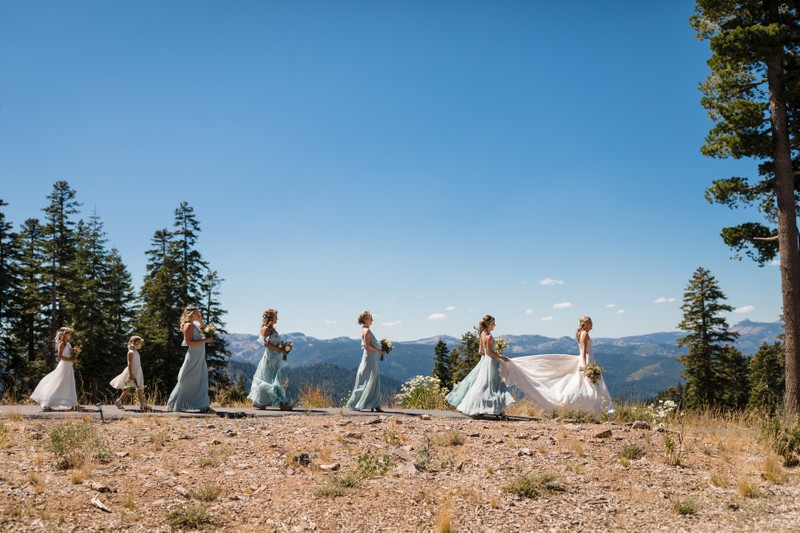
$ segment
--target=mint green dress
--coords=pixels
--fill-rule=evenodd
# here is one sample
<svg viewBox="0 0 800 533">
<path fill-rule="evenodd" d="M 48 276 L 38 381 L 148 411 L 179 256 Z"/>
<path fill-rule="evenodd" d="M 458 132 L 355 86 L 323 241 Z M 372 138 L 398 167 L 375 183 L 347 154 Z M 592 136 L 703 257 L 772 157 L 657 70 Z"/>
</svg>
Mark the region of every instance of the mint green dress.
<svg viewBox="0 0 800 533">
<path fill-rule="evenodd" d="M 178 375 L 178 381 L 171 393 L 167 405 L 167 411 L 176 411 L 197 410 L 207 408 L 210 404 L 208 392 L 208 369 L 205 355 L 206 343 L 188 347 L 184 361 Z M 194 325 L 192 325 L 192 340 L 197 341 L 205 338 L 201 331 Z M 184 340 L 183 346 L 187 345 Z"/>
<path fill-rule="evenodd" d="M 479 362 L 465 378 L 455 386 L 453 390 L 446 396 L 446 401 L 452 405 L 459 411 L 470 416 L 481 415 L 499 415 L 515 401 L 508 388 L 501 378 L 500 367 L 502 360 L 490 357 L 488 353 L 482 355 Z"/>
<path fill-rule="evenodd" d="M 283 385 L 280 371 L 284 352 L 270 350 L 266 348 L 253 377 L 251 388 L 248 398 L 257 406 L 268 406 L 286 403 L 286 394 Z M 274 331 L 266 340 L 263 336 L 259 336 L 259 341 L 263 346 L 266 341 L 276 347 L 280 341 L 280 336 Z"/>
<path fill-rule="evenodd" d="M 347 408 L 355 410 L 361 410 L 375 408 L 379 408 L 381 404 L 381 399 L 380 382 L 377 361 L 378 353 L 367 350 L 362 337 L 362 359 L 358 369 L 354 388 L 347 403 Z M 369 340 L 371 345 L 380 351 L 381 348 L 373 333 L 369 330 Z"/>
</svg>

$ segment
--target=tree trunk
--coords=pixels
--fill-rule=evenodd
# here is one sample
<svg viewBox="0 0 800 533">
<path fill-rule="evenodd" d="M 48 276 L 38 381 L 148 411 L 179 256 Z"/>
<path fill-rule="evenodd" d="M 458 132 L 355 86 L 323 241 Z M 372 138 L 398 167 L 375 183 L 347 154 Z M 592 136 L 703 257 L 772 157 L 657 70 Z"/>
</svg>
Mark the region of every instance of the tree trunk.
<svg viewBox="0 0 800 533">
<path fill-rule="evenodd" d="M 786 371 L 785 403 L 787 411 L 797 413 L 800 409 L 800 334 L 800 251 L 798 247 L 798 234 L 793 172 L 784 85 L 783 64 L 783 49 L 772 51 L 767 58 L 767 74 L 769 90 L 769 107 L 774 155 L 777 204 L 778 236 L 784 320 Z M 771 0 L 766 3 L 772 15 L 777 20 L 777 1 Z"/>
</svg>

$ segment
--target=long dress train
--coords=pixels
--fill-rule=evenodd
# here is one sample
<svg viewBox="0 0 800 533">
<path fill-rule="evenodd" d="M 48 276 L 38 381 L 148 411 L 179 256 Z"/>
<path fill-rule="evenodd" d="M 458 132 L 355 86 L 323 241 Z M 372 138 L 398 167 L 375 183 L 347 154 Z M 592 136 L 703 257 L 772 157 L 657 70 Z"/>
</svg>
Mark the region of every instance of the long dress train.
<svg viewBox="0 0 800 533">
<path fill-rule="evenodd" d="M 362 357 L 360 365 L 358 369 L 354 388 L 347 403 L 347 408 L 354 410 L 359 410 L 375 408 L 379 408 L 381 404 L 381 399 L 380 382 L 377 361 L 377 357 L 378 353 L 367 350 L 362 337 Z M 372 346 L 379 350 L 381 349 L 373 333 L 369 330 L 369 341 Z"/>
<path fill-rule="evenodd" d="M 501 377 L 500 370 L 502 360 L 490 357 L 487 352 L 482 355 L 478 363 L 462 381 L 456 385 L 446 397 L 446 401 L 452 405 L 459 411 L 470 416 L 481 415 L 499 415 L 515 401 Z"/>
<path fill-rule="evenodd" d="M 253 377 L 251 388 L 248 398 L 256 405 L 261 406 L 279 405 L 286 402 L 286 394 L 283 385 L 280 371 L 283 357 L 283 352 L 270 350 L 266 348 Z M 281 341 L 278 333 L 272 333 L 266 341 L 275 346 Z M 260 335 L 259 340 L 262 346 L 265 344 L 265 338 Z"/>
<path fill-rule="evenodd" d="M 610 394 L 602 377 L 594 384 L 581 371 L 581 357 L 567 354 L 547 354 L 512 358 L 502 369 L 502 373 L 507 383 L 519 389 L 534 403 L 544 410 L 571 409 L 598 414 L 602 412 L 615 412 Z M 592 339 L 588 338 L 586 356 L 587 364 L 595 363 Z"/>
<path fill-rule="evenodd" d="M 197 345 L 188 347 L 183 364 L 178 375 L 178 381 L 171 393 L 167 405 L 167 411 L 181 411 L 207 408 L 210 404 L 208 393 L 208 372 L 205 351 L 206 344 L 202 343 Z M 192 340 L 197 341 L 205 338 L 201 331 L 193 324 Z"/>
<path fill-rule="evenodd" d="M 73 361 L 59 360 L 55 369 L 42 378 L 30 397 L 43 408 L 70 408 L 78 405 Z M 62 352 L 62 357 L 72 360 L 72 345 L 67 341 Z"/>
</svg>

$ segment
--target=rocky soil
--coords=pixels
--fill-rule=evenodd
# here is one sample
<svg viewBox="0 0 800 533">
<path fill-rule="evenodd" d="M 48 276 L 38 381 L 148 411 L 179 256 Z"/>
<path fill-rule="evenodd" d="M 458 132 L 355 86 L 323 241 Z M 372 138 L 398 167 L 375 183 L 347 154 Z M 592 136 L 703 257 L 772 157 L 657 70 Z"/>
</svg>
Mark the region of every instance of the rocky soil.
<svg viewBox="0 0 800 533">
<path fill-rule="evenodd" d="M 300 413 L 282 417 L 229 419 L 147 416 L 115 420 L 102 424 L 94 418 L 69 420 L 10 417 L 0 420 L 0 529 L 11 531 L 162 531 L 197 528 L 221 531 L 398 531 L 786 531 L 800 527 L 800 484 L 796 475 L 758 445 L 755 434 L 739 426 L 639 427 L 610 423 L 580 423 L 563 419 L 494 421 L 388 414 L 372 417 L 353 417 L 341 414 L 310 416 Z M 49 446 L 53 430 L 66 424 L 87 426 L 106 441 L 79 447 L 82 452 L 99 451 L 100 457 L 74 468 L 61 469 Z"/>
</svg>

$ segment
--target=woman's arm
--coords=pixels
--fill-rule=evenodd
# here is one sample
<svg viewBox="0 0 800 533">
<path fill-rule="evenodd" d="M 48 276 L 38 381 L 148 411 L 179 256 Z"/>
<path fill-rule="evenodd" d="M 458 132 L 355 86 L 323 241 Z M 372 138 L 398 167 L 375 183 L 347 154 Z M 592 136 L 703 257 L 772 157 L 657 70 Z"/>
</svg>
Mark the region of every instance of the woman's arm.
<svg viewBox="0 0 800 533">
<path fill-rule="evenodd" d="M 586 359 L 586 352 L 588 340 L 588 332 L 582 330 L 580 334 L 579 344 L 580 358 L 581 367 L 585 367 L 587 362 Z"/>
<path fill-rule="evenodd" d="M 66 346 L 66 342 L 62 341 L 58 344 L 57 349 L 57 359 L 60 361 L 71 361 L 74 359 L 67 358 L 63 356 L 63 352 Z"/>
<path fill-rule="evenodd" d="M 494 351 L 494 342 L 492 334 L 485 334 L 485 340 L 486 352 L 489 356 L 493 358 L 502 360 L 507 362 L 510 359 Z"/>
<path fill-rule="evenodd" d="M 129 349 L 127 356 L 128 363 L 127 366 L 128 371 L 129 379 L 134 379 L 133 368 L 132 370 L 133 355 L 133 351 Z"/>
<path fill-rule="evenodd" d="M 372 346 L 371 341 L 369 334 L 370 330 L 367 328 L 362 328 L 362 340 L 364 341 L 364 345 L 367 351 L 370 351 L 384 355 L 384 352 Z"/>
<path fill-rule="evenodd" d="M 213 338 L 206 338 L 198 340 L 192 340 L 189 333 L 191 330 L 189 329 L 196 326 L 191 323 L 186 323 L 183 328 L 184 340 L 188 346 L 196 346 L 213 342 Z"/>
</svg>

